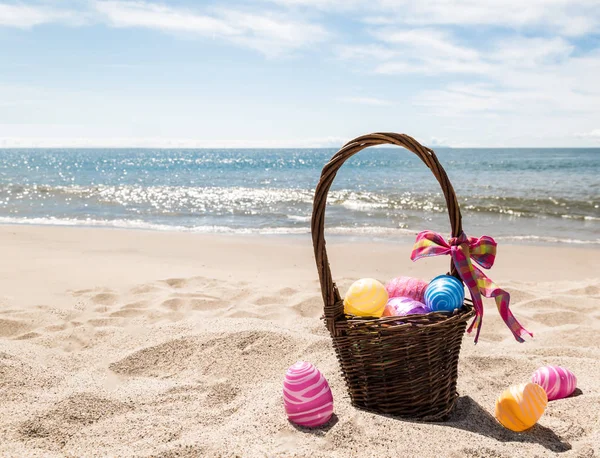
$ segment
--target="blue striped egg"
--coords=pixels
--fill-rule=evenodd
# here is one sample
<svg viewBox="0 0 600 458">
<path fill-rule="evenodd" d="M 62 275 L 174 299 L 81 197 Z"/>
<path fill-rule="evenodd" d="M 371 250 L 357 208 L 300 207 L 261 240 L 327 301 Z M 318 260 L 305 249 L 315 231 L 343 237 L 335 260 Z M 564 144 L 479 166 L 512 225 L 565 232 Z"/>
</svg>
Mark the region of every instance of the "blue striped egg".
<svg viewBox="0 0 600 458">
<path fill-rule="evenodd" d="M 427 287 L 425 294 L 425 303 L 429 310 L 434 311 L 451 311 L 462 307 L 464 299 L 464 286 L 458 279 L 453 276 L 447 275 L 440 275 L 432 280 Z"/>
</svg>

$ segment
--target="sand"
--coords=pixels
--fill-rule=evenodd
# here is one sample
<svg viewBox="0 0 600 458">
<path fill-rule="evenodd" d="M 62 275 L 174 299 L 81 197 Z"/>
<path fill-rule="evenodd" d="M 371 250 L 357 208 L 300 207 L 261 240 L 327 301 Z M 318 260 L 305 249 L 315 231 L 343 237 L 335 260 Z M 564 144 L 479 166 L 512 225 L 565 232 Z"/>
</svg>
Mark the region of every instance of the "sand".
<svg viewBox="0 0 600 458">
<path fill-rule="evenodd" d="M 514 313 L 536 337 L 523 345 L 514 341 L 488 300 L 480 343 L 476 347 L 466 334 L 460 359 L 458 389 L 461 395 L 450 422 L 433 424 L 411 422 L 360 411 L 351 406 L 327 332 L 319 318 L 323 308 L 309 238 L 243 237 L 77 228 L 2 226 L 0 232 L 0 453 L 2 457 L 125 456 L 148 457 L 543 457 L 600 457 L 600 252 L 570 247 L 501 246 L 491 277 L 512 293 Z M 580 388 L 572 398 L 551 402 L 538 425 L 521 435 L 504 429 L 493 418 L 494 400 L 506 386 L 527 381 L 534 369 L 547 363 L 567 366 L 577 374 Z M 329 240 L 329 248 L 333 274 L 343 292 L 357 277 L 370 276 L 385 280 L 400 274 L 430 278 L 446 271 L 449 259 L 438 258 L 411 264 L 409 244 Z M 335 418 L 324 428 L 312 431 L 294 427 L 284 416 L 281 393 L 282 376 L 288 366 L 301 359 L 315 363 L 329 380 L 335 399 Z"/>
</svg>

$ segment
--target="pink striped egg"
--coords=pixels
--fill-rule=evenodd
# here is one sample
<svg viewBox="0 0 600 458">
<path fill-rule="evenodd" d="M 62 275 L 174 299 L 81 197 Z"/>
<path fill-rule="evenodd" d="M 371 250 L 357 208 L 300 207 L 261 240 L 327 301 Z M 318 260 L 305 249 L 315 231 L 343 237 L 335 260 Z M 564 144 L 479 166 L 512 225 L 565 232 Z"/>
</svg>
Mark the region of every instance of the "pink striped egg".
<svg viewBox="0 0 600 458">
<path fill-rule="evenodd" d="M 569 370 L 560 366 L 550 365 L 539 368 L 532 374 L 532 382 L 541 386 L 545 391 L 549 400 L 554 400 L 568 397 L 575 391 L 577 384 L 576 376 Z"/>
<path fill-rule="evenodd" d="M 285 410 L 290 421 L 299 425 L 312 428 L 320 426 L 328 422 L 333 413 L 333 398 L 331 390 L 327 381 L 318 369 L 311 363 L 300 361 L 289 367 L 285 375 L 283 386 L 283 395 Z"/>
<path fill-rule="evenodd" d="M 425 303 L 424 297 L 425 291 L 428 285 L 428 282 L 417 278 L 404 276 L 400 276 L 389 281 L 385 286 L 386 290 L 388 293 L 389 298 L 400 297 L 408 297 L 423 303 Z"/>
</svg>

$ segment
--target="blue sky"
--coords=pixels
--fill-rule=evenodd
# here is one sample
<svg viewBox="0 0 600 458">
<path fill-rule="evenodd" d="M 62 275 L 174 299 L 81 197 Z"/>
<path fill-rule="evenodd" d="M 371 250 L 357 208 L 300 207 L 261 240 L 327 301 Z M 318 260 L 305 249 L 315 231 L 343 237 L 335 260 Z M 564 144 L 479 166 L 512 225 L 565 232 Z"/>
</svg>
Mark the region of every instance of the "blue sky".
<svg viewBox="0 0 600 458">
<path fill-rule="evenodd" d="M 0 1 L 0 146 L 93 146 L 298 147 L 337 146 L 355 136 L 373 131 L 403 131 L 432 146 L 600 146 L 600 8 L 597 0 L 421 0 L 338 0 L 126 1 L 67 0 L 57 1 Z"/>
</svg>

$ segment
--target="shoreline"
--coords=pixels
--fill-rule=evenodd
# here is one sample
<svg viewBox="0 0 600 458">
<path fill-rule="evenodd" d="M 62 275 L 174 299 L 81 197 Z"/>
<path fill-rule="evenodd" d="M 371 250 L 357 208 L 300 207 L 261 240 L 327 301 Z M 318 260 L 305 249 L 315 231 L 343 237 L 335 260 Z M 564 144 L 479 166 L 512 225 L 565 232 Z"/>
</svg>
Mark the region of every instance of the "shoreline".
<svg viewBox="0 0 600 458">
<path fill-rule="evenodd" d="M 197 227 L 190 227 L 159 225 L 161 227 L 144 227 L 96 224 L 41 223 L 35 222 L 8 222 L 0 221 L 0 227 L 17 227 L 50 228 L 91 229 L 159 233 L 176 234 L 190 234 L 221 237 L 264 237 L 296 240 L 311 239 L 310 228 L 282 228 L 248 229 L 240 231 L 230 228 L 223 227 L 222 231 L 211 231 L 207 225 L 207 230 L 201 230 Z M 412 231 L 405 229 L 398 229 L 403 233 L 391 235 L 396 230 L 392 228 L 376 228 L 390 233 L 385 235 L 374 233 L 339 233 L 345 231 L 351 232 L 354 230 L 363 228 L 333 228 L 326 229 L 325 236 L 332 241 L 386 244 L 403 244 L 412 243 L 419 231 Z M 489 235 L 497 241 L 499 245 L 552 247 L 568 247 L 600 250 L 600 239 L 592 240 L 565 239 L 552 236 L 534 236 L 530 235 L 509 237 L 484 234 L 467 234 L 476 237 Z M 443 236 L 449 235 L 441 232 Z M 371 228 L 366 227 L 366 232 Z"/>
<path fill-rule="evenodd" d="M 9 280 L 16 270 L 30 271 L 33 263 L 37 270 L 65 285 L 80 277 L 81 289 L 89 279 L 89 273 L 79 273 L 77 266 L 85 259 L 94 269 L 98 284 L 117 282 L 124 285 L 136 281 L 183 276 L 204 275 L 224 279 L 233 277 L 269 283 L 270 279 L 277 279 L 285 285 L 287 275 L 307 281 L 317 281 L 311 236 L 278 236 L 194 233 L 138 230 L 115 228 L 9 225 L 0 225 L 0 244 L 4 246 L 5 258 L 12 261 L 0 267 L 0 291 L 12 291 L 15 283 Z M 375 277 L 385 281 L 398 275 L 413 275 L 427 278 L 435 272 L 447 272 L 450 256 L 439 256 L 413 262 L 409 259 L 413 244 L 412 240 L 395 242 L 351 239 L 327 236 L 327 246 L 333 275 L 343 278 Z M 600 249 L 574 245 L 539 246 L 531 244 L 516 244 L 500 243 L 495 265 L 487 273 L 495 280 L 527 277 L 531 281 L 566 281 L 594 277 L 600 270 Z M 53 263 L 69 268 L 70 278 L 65 280 L 63 272 L 52 269 Z M 135 264 L 137 269 L 124 272 L 116 262 L 120 262 L 125 266 Z"/>
</svg>

